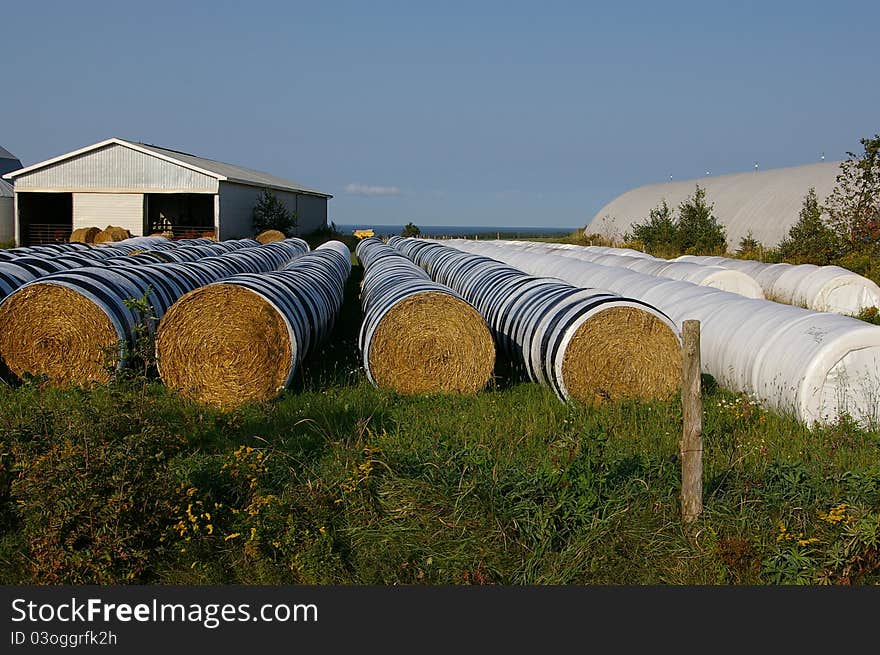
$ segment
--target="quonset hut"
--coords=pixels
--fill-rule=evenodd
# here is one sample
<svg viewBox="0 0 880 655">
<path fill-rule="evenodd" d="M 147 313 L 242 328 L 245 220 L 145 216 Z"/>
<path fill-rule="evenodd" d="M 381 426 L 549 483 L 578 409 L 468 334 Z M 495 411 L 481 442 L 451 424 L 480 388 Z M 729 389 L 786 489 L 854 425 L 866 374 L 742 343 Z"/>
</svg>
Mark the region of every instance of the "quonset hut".
<svg viewBox="0 0 880 655">
<path fill-rule="evenodd" d="M 735 249 L 741 238 L 750 233 L 765 246 L 774 246 L 787 236 L 790 227 L 796 223 L 805 197 L 811 187 L 815 188 L 820 203 L 831 193 L 835 185 L 841 162 L 837 161 L 783 168 L 715 176 L 678 182 L 664 182 L 637 187 L 618 196 L 599 210 L 584 230 L 586 234 L 600 234 L 606 237 L 620 239 L 631 230 L 632 224 L 645 221 L 649 216 L 649 212 L 665 199 L 670 208 L 675 209 L 700 186 L 706 190 L 708 201 L 715 204 L 715 214 L 721 224 L 725 226 L 728 248 Z"/>
</svg>

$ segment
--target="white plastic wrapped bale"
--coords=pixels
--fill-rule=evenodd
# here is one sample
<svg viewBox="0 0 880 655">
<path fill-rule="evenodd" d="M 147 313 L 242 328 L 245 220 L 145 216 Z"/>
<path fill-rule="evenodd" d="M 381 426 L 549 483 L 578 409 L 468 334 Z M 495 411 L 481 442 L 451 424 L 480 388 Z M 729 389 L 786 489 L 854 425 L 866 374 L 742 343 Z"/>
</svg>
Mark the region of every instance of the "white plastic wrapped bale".
<svg viewBox="0 0 880 655">
<path fill-rule="evenodd" d="M 679 387 L 681 346 L 677 328 L 668 317 L 649 304 L 600 289 L 581 289 L 553 278 L 533 276 L 489 257 L 470 255 L 455 248 L 424 240 L 392 238 L 388 243 L 425 269 L 435 281 L 449 286 L 457 291 L 479 311 L 489 325 L 499 350 L 515 365 L 524 370 L 532 381 L 552 388 L 560 399 L 591 403 L 629 399 L 652 400 L 668 397 Z"/>
<path fill-rule="evenodd" d="M 162 318 L 156 333 L 157 368 L 164 383 L 189 398 L 223 408 L 233 408 L 249 402 L 269 401 L 291 384 L 295 372 L 306 356 L 329 335 L 343 302 L 345 284 L 351 270 L 350 251 L 339 241 L 329 241 L 277 271 L 239 274 L 191 291 L 175 302 Z"/>
<path fill-rule="evenodd" d="M 604 265 L 625 268 L 650 275 L 688 282 L 702 286 L 719 289 L 750 298 L 763 299 L 765 296 L 761 287 L 753 278 L 744 272 L 715 266 L 707 266 L 681 261 L 674 261 L 653 257 L 635 250 L 593 246 L 580 246 L 572 244 L 552 244 L 533 242 L 534 245 L 525 246 L 534 251 L 559 253 Z M 514 247 L 523 242 L 499 241 L 501 243 Z M 448 244 L 453 245 L 460 240 L 449 240 Z"/>
<path fill-rule="evenodd" d="M 710 265 L 748 272 L 761 286 L 766 297 L 779 302 L 801 306 L 815 311 L 854 315 L 870 307 L 880 307 L 880 287 L 871 280 L 839 266 L 817 266 L 809 264 L 794 265 L 785 263 L 769 264 L 747 260 L 741 260 L 719 257 L 683 256 L 677 259 L 704 265 Z"/>
<path fill-rule="evenodd" d="M 473 306 L 449 287 L 431 280 L 427 273 L 403 255 L 376 239 L 365 239 L 357 245 L 356 253 L 364 269 L 361 298 L 364 317 L 359 336 L 359 344 L 367 377 L 374 386 L 389 388 L 404 394 L 447 393 L 472 394 L 484 389 L 492 376 L 495 360 L 495 346 L 486 322 Z"/>
<path fill-rule="evenodd" d="M 807 424 L 833 422 L 846 413 L 864 426 L 876 426 L 880 418 L 880 328 L 845 316 L 816 312 L 773 302 L 742 298 L 737 295 L 675 281 L 665 281 L 633 272 L 623 273 L 619 270 L 550 253 L 541 254 L 528 250 L 482 242 L 469 242 L 458 247 L 470 252 L 487 254 L 535 274 L 555 275 L 579 286 L 602 287 L 640 299 L 658 307 L 679 323 L 687 319 L 701 320 L 702 367 L 724 387 L 746 394 L 778 412 L 792 414 Z"/>
<path fill-rule="evenodd" d="M 50 383 L 83 385 L 111 380 L 114 372 L 128 364 L 130 348 L 141 328 L 153 330 L 156 322 L 179 297 L 188 291 L 238 273 L 275 270 L 308 251 L 307 243 L 299 239 L 288 240 L 205 258 L 196 262 L 131 266 L 82 267 L 51 274 L 29 282 L 6 297 L 0 304 L 0 357 L 15 376 L 45 376 Z M 149 306 L 147 315 L 133 302 L 144 297 Z"/>
</svg>

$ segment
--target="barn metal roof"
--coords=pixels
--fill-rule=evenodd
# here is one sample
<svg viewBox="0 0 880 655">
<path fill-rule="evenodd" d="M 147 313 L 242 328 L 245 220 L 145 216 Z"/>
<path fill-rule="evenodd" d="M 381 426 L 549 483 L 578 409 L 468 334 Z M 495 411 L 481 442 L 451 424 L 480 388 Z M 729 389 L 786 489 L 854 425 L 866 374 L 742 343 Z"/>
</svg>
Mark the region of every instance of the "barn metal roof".
<svg viewBox="0 0 880 655">
<path fill-rule="evenodd" d="M 186 153 L 148 144 L 116 138 L 112 138 L 59 156 L 16 171 L 5 176 L 8 180 L 31 172 L 112 144 L 116 144 L 137 150 L 203 173 L 219 180 L 259 187 L 267 187 L 275 189 L 319 196 L 329 198 L 333 196 L 291 181 L 263 172 L 209 159 Z"/>
<path fill-rule="evenodd" d="M 9 159 L 18 160 L 18 158 L 7 150 L 0 144 L 0 159 Z"/>
<path fill-rule="evenodd" d="M 670 208 L 677 209 L 678 205 L 694 192 L 697 184 L 706 190 L 707 200 L 714 204 L 714 214 L 726 229 L 728 248 L 735 249 L 741 238 L 751 232 L 758 241 L 768 246 L 774 246 L 787 236 L 790 227 L 797 222 L 804 198 L 811 187 L 815 187 L 820 203 L 831 193 L 835 185 L 841 162 L 835 161 L 783 168 L 715 176 L 679 182 L 667 182 L 642 186 L 623 193 L 601 208 L 586 227 L 585 232 L 619 238 L 631 230 L 632 224 L 646 221 L 650 211 L 665 199 Z"/>
<path fill-rule="evenodd" d="M 12 184 L 0 178 L 0 197 L 14 197 L 14 188 Z"/>
</svg>

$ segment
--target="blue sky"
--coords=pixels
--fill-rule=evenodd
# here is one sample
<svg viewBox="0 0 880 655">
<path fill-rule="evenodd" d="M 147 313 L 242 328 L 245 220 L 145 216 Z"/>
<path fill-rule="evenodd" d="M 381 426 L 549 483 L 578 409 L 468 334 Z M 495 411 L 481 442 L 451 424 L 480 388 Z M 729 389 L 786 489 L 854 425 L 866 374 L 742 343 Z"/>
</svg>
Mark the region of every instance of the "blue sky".
<svg viewBox="0 0 880 655">
<path fill-rule="evenodd" d="M 880 131 L 877 35 L 879 2 L 460 2 L 82 2 L 11 3 L 2 9 L 4 66 L 0 111 L 0 143 L 19 156 L 26 165 L 112 136 L 134 139 L 268 171 L 333 194 L 329 217 L 338 223 L 533 226 L 583 226 L 613 196 L 644 183 L 747 170 L 792 165 L 842 157 L 859 147 L 858 139 Z"/>
</svg>

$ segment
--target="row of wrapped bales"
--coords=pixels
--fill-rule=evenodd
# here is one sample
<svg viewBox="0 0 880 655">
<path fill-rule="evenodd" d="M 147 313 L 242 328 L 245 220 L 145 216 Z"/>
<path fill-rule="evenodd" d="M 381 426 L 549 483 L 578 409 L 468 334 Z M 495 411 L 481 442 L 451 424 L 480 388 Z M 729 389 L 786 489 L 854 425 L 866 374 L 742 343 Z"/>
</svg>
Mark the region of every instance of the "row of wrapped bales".
<svg viewBox="0 0 880 655">
<path fill-rule="evenodd" d="M 49 244 L 37 246 L 9 248 L 10 249 L 0 249 L 0 261 L 9 261 L 21 256 L 49 256 L 66 253 L 77 252 L 90 249 L 91 247 L 85 244 L 79 243 L 66 243 L 62 244 Z"/>
<path fill-rule="evenodd" d="M 366 374 L 372 384 L 406 394 L 437 393 L 476 393 L 487 385 L 494 369 L 495 345 L 486 323 L 475 308 L 449 287 L 432 281 L 426 273 L 409 259 L 374 237 L 360 241 L 355 252 L 364 270 L 361 293 L 364 318 L 359 336 L 359 345 Z"/>
<path fill-rule="evenodd" d="M 329 241 L 277 271 L 239 274 L 191 291 L 179 298 L 163 317 L 156 333 L 156 355 L 159 374 L 166 385 L 195 400 L 225 408 L 234 407 L 249 402 L 270 400 L 291 383 L 297 366 L 308 353 L 330 333 L 343 301 L 345 283 L 351 271 L 350 251 L 339 241 Z"/>
<path fill-rule="evenodd" d="M 607 266 L 614 266 L 654 276 L 687 282 L 734 293 L 749 298 L 764 299 L 763 289 L 751 276 L 744 272 L 717 266 L 707 266 L 685 261 L 672 261 L 656 257 L 630 249 L 593 246 L 582 246 L 571 244 L 548 244 L 536 243 L 534 247 L 539 250 L 554 249 L 580 259 Z"/>
<path fill-rule="evenodd" d="M 129 242 L 116 242 L 113 247 L 86 247 L 73 249 L 45 249 L 39 252 L 20 252 L 14 257 L 0 263 L 0 300 L 17 288 L 36 278 L 66 270 L 88 266 L 108 266 L 119 265 L 130 266 L 154 263 L 195 261 L 201 258 L 259 245 L 255 240 L 245 239 L 216 242 L 206 239 L 181 240 L 174 242 L 158 237 L 140 237 Z M 150 250 L 141 250 L 138 246 L 150 246 Z"/>
<path fill-rule="evenodd" d="M 138 265 L 88 266 L 54 273 L 27 283 L 6 297 L 0 304 L 0 356 L 10 371 L 17 376 L 44 376 L 49 382 L 57 384 L 85 384 L 108 381 L 116 370 L 124 366 L 132 344 L 142 325 L 148 330 L 154 329 L 155 323 L 176 300 L 191 290 L 239 273 L 258 273 L 277 269 L 308 251 L 308 245 L 300 239 L 288 240 L 206 257 L 195 262 Z M 131 300 L 144 298 L 149 306 L 148 316 Z"/>
<path fill-rule="evenodd" d="M 707 266 L 715 266 L 743 272 L 753 277 L 763 290 L 767 298 L 778 302 L 795 305 L 816 311 L 855 315 L 870 307 L 880 307 L 880 287 L 871 280 L 839 266 L 818 266 L 810 264 L 793 265 L 786 263 L 769 264 L 750 260 L 741 260 L 722 257 L 708 257 L 684 255 L 677 260 Z"/>
<path fill-rule="evenodd" d="M 746 394 L 766 407 L 785 414 L 790 414 L 807 424 L 834 422 L 845 413 L 867 427 L 880 421 L 880 328 L 852 318 L 831 313 L 822 313 L 773 302 L 744 298 L 738 295 L 582 261 L 548 249 L 542 253 L 530 246 L 522 248 L 490 242 L 469 242 L 458 246 L 465 251 L 489 255 L 534 274 L 557 276 L 580 287 L 602 287 L 640 299 L 661 309 L 678 323 L 688 319 L 701 320 L 701 349 L 703 370 L 728 389 Z"/>
<path fill-rule="evenodd" d="M 389 243 L 425 269 L 433 279 L 456 290 L 477 309 L 487 322 L 499 348 L 513 362 L 520 365 L 533 381 L 550 386 L 562 400 L 573 399 L 590 403 L 632 398 L 648 400 L 666 398 L 677 390 L 680 384 L 681 344 L 678 329 L 671 319 L 650 304 L 598 289 L 582 289 L 553 278 L 532 276 L 490 257 L 466 253 L 459 249 L 424 240 L 393 238 Z"/>
</svg>

